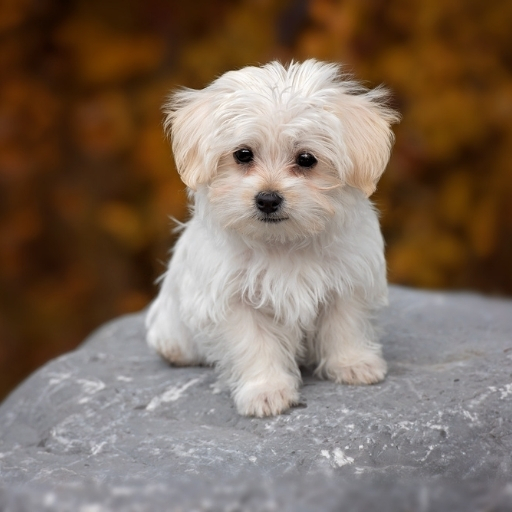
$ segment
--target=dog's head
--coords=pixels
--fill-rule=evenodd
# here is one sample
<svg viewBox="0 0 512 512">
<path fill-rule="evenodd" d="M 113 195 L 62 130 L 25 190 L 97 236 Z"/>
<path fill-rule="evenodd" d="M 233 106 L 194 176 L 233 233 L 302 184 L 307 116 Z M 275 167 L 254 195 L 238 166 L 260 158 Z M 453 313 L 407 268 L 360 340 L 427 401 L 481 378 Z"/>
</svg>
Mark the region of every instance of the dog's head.
<svg viewBox="0 0 512 512">
<path fill-rule="evenodd" d="M 206 196 L 212 212 L 223 227 L 254 238 L 289 240 L 321 232 L 338 209 L 345 187 L 356 187 L 368 196 L 372 194 L 388 161 L 393 137 L 390 125 L 398 120 L 398 115 L 386 106 L 387 94 L 382 88 L 368 91 L 355 82 L 345 79 L 336 65 L 310 60 L 301 63 L 293 63 L 286 67 L 275 61 L 262 67 L 249 67 L 226 73 L 203 90 L 184 89 L 174 94 L 167 105 L 165 127 L 172 137 L 174 155 L 178 170 L 185 184 L 194 191 Z"/>
</svg>

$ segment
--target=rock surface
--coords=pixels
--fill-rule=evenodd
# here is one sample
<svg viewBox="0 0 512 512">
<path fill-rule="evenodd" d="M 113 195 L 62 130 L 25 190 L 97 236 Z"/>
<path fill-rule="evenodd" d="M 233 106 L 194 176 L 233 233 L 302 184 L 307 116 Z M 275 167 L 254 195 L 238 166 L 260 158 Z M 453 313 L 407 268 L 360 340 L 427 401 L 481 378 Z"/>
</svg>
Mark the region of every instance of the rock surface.
<svg viewBox="0 0 512 512">
<path fill-rule="evenodd" d="M 0 406 L 0 510 L 85 510 L 338 510 L 342 502 L 350 510 L 512 510 L 512 302 L 465 294 L 432 293 L 392 287 L 391 304 L 381 315 L 384 351 L 390 373 L 382 384 L 366 387 L 343 386 L 304 375 L 301 405 L 278 417 L 259 419 L 239 417 L 227 392 L 219 388 L 213 368 L 171 368 L 145 345 L 142 313 L 115 320 L 98 330 L 78 350 L 52 361 L 29 378 Z"/>
</svg>

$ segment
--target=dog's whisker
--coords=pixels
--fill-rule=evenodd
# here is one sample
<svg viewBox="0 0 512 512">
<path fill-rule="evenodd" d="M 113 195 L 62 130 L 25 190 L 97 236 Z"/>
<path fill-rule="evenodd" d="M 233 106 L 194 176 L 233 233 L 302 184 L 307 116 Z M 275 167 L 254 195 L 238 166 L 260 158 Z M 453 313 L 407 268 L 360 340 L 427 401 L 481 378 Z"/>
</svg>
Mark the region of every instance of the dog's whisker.
<svg viewBox="0 0 512 512">
<path fill-rule="evenodd" d="M 338 189 L 342 187 L 343 185 L 340 183 L 329 186 L 319 186 L 316 188 L 320 191 L 328 191 Z"/>
</svg>

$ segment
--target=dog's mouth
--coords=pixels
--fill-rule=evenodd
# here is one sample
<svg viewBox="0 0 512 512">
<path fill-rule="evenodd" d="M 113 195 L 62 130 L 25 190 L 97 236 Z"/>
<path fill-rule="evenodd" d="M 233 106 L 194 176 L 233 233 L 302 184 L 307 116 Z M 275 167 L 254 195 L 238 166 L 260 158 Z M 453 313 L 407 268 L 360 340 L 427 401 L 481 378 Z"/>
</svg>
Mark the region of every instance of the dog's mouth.
<svg viewBox="0 0 512 512">
<path fill-rule="evenodd" d="M 259 217 L 258 220 L 259 220 L 266 223 L 278 223 L 283 221 L 288 220 L 288 217 Z"/>
</svg>

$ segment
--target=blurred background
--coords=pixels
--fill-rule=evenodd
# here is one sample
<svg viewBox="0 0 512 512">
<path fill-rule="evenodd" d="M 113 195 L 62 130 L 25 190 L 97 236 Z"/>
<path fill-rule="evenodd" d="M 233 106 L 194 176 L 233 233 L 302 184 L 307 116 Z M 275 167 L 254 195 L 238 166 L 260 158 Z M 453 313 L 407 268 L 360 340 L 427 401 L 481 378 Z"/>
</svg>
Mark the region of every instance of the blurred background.
<svg viewBox="0 0 512 512">
<path fill-rule="evenodd" d="M 144 308 L 157 291 L 153 281 L 162 273 L 172 242 L 170 216 L 185 220 L 187 213 L 184 187 L 174 169 L 170 149 L 162 131 L 161 106 L 168 91 L 181 84 L 199 89 L 224 71 L 277 58 L 285 61 L 312 57 L 342 63 L 369 87 L 384 83 L 394 92 L 394 106 L 403 113 L 403 122 L 396 127 L 396 143 L 391 161 L 374 197 L 381 215 L 391 282 L 425 288 L 471 290 L 500 295 L 512 295 L 512 3 L 499 0 L 193 0 L 0 0 L 0 400 L 27 374 L 48 359 L 77 346 L 91 330 L 112 317 Z"/>
</svg>

